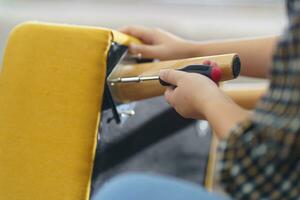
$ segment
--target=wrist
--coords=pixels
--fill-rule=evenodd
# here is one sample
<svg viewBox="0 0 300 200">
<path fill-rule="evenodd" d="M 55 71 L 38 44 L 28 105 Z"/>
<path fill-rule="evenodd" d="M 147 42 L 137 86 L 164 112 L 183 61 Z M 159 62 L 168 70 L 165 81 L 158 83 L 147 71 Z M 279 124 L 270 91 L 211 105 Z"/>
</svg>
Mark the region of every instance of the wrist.
<svg viewBox="0 0 300 200">
<path fill-rule="evenodd" d="M 232 102 L 225 98 L 220 98 L 216 99 L 217 98 L 209 100 L 208 99 L 205 103 L 204 101 L 201 107 L 203 108 L 203 115 L 206 119 L 210 119 L 212 116 L 218 113 L 223 110 L 224 106 L 227 106 L 231 104 Z"/>
<path fill-rule="evenodd" d="M 186 58 L 196 57 L 200 56 L 199 49 L 197 48 L 199 48 L 196 42 L 194 41 L 188 40 L 184 40 L 182 41 L 180 46 L 183 51 L 182 50 L 182 55 Z"/>
<path fill-rule="evenodd" d="M 189 55 L 189 57 L 193 57 L 206 56 L 211 55 L 217 52 L 212 51 L 213 46 L 209 43 L 207 42 L 198 42 L 190 40 L 187 40 L 185 41 L 186 51 Z"/>
<path fill-rule="evenodd" d="M 250 112 L 237 105 L 237 104 L 230 99 L 225 97 L 226 98 L 221 98 L 207 102 L 205 105 L 204 110 L 204 116 L 209 122 L 212 128 L 216 134 L 219 139 L 224 139 L 224 138 L 228 137 L 229 134 L 231 129 L 238 123 L 248 118 L 249 116 Z"/>
</svg>

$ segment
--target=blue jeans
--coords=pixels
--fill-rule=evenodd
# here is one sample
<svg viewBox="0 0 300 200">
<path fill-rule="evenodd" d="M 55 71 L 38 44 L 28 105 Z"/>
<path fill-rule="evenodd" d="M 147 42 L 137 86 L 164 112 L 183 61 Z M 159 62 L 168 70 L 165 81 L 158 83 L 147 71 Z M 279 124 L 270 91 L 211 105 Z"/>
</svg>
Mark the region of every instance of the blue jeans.
<svg viewBox="0 0 300 200">
<path fill-rule="evenodd" d="M 105 184 L 101 190 L 96 194 L 96 200 L 225 200 L 225 198 L 222 198 L 208 192 L 199 186 L 173 178 L 168 177 L 164 177 L 153 175 L 129 174 L 127 175 L 122 175 L 112 179 L 112 180 Z"/>
</svg>

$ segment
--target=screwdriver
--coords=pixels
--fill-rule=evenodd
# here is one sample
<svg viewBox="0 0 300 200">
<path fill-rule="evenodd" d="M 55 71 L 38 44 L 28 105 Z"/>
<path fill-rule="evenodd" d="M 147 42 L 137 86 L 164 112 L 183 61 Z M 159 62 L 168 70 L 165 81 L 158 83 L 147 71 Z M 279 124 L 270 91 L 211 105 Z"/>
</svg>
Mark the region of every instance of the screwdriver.
<svg viewBox="0 0 300 200">
<path fill-rule="evenodd" d="M 189 65 L 183 68 L 177 70 L 190 73 L 195 73 L 203 75 L 209 78 L 215 82 L 218 83 L 221 79 L 221 69 L 218 67 L 207 65 L 203 65 L 196 64 L 192 65 Z M 137 83 L 145 81 L 148 81 L 159 80 L 160 84 L 164 86 L 172 86 L 171 84 L 164 81 L 160 79 L 161 78 L 157 75 L 155 76 L 138 76 L 117 78 L 109 80 L 110 84 L 113 85 L 116 83 L 131 83 L 135 82 Z"/>
</svg>

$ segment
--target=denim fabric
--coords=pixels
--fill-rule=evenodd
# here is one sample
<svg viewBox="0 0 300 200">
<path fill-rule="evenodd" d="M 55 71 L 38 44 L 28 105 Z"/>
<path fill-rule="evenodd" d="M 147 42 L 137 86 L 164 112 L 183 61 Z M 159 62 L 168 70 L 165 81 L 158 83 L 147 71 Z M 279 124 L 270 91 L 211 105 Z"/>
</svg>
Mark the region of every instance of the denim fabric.
<svg viewBox="0 0 300 200">
<path fill-rule="evenodd" d="M 167 177 L 163 177 L 155 175 L 127 174 L 129 175 L 122 175 L 112 179 L 112 180 L 105 184 L 101 190 L 96 194 L 96 200 L 219 200 L 226 199 L 217 196 L 206 191 L 200 186 L 187 182 L 178 179 Z"/>
</svg>

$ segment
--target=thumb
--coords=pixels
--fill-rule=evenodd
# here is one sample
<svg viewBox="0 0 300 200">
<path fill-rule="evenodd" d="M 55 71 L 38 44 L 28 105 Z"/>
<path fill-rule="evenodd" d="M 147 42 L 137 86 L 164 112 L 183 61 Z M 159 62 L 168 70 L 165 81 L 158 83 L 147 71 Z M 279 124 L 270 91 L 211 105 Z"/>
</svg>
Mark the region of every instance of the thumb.
<svg viewBox="0 0 300 200">
<path fill-rule="evenodd" d="M 186 72 L 183 72 L 178 70 L 168 69 L 163 69 L 165 70 L 161 70 L 159 74 L 160 79 L 162 79 L 162 80 L 175 86 L 177 86 L 180 79 L 184 76 Z"/>
<path fill-rule="evenodd" d="M 134 55 L 141 54 L 142 54 L 143 59 L 144 58 L 156 58 L 156 52 L 154 47 L 150 45 L 138 44 L 140 45 L 134 44 L 130 44 L 129 47 L 129 52 Z"/>
</svg>

